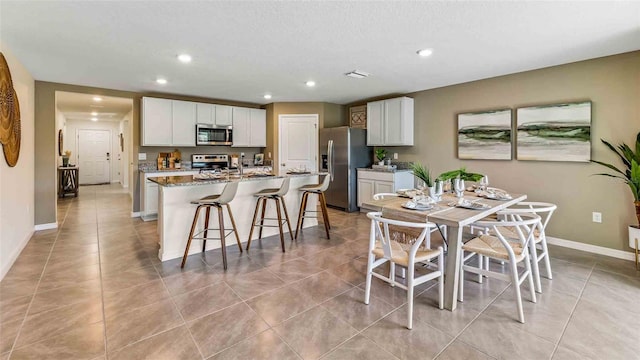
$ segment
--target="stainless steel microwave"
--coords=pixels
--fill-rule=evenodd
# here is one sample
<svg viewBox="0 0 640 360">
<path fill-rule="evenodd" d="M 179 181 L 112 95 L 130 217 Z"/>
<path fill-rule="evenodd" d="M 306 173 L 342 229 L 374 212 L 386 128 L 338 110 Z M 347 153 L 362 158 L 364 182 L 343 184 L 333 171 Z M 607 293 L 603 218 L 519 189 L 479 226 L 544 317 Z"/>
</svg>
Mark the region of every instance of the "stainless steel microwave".
<svg viewBox="0 0 640 360">
<path fill-rule="evenodd" d="M 232 126 L 221 126 L 206 124 L 196 124 L 196 145 L 233 145 L 232 130 Z"/>
</svg>

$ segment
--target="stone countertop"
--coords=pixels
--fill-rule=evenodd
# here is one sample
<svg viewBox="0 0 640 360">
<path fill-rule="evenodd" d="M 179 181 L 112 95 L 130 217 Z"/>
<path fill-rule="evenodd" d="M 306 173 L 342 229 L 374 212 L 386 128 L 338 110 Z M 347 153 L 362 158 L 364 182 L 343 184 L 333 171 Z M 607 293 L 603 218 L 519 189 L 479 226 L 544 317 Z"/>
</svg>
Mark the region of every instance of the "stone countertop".
<svg viewBox="0 0 640 360">
<path fill-rule="evenodd" d="M 155 169 L 151 169 L 145 168 L 139 169 L 140 172 L 147 173 L 154 173 L 173 172 L 178 172 L 195 171 L 199 171 L 199 169 L 193 169 L 189 167 L 190 168 L 170 169 L 160 169 L 160 170 L 156 168 Z"/>
<path fill-rule="evenodd" d="M 376 172 L 392 173 L 401 172 L 411 172 L 411 170 L 409 169 L 388 169 L 390 170 L 383 169 L 363 168 L 358 168 L 356 169 L 361 171 Z"/>
<path fill-rule="evenodd" d="M 326 173 L 302 173 L 300 174 L 291 174 L 275 176 L 253 176 L 249 174 L 242 176 L 230 176 L 229 181 L 225 178 L 219 179 L 196 179 L 191 175 L 168 176 L 152 177 L 147 178 L 148 180 L 158 184 L 158 185 L 166 187 L 185 186 L 193 186 L 213 184 L 224 183 L 237 180 L 242 181 L 252 181 L 276 179 L 280 179 L 288 177 L 304 177 L 311 176 L 326 175 Z"/>
</svg>

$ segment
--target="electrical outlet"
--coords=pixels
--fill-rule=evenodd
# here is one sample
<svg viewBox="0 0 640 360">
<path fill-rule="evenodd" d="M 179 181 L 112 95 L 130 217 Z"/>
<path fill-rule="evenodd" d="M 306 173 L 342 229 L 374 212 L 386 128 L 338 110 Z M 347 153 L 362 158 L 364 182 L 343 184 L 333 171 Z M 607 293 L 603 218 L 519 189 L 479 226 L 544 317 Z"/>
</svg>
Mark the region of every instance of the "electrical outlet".
<svg viewBox="0 0 640 360">
<path fill-rule="evenodd" d="M 596 223 L 602 223 L 602 214 L 599 212 L 593 212 L 592 215 L 592 221 Z"/>
<path fill-rule="evenodd" d="M 393 159 L 396 160 L 398 159 L 398 153 L 393 153 Z"/>
<path fill-rule="evenodd" d="M 138 156 L 138 160 L 145 160 L 147 159 L 146 154 L 147 153 L 139 153 Z"/>
</svg>

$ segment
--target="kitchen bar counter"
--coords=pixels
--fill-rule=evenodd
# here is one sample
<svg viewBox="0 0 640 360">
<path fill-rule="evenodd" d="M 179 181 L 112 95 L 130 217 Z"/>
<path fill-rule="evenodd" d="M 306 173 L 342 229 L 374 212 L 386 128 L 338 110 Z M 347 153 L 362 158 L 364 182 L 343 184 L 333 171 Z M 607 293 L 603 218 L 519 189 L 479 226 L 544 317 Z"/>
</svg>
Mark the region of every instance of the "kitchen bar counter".
<svg viewBox="0 0 640 360">
<path fill-rule="evenodd" d="M 375 172 L 392 173 L 407 172 L 411 172 L 411 170 L 409 169 L 383 169 L 365 168 L 358 168 L 356 169 L 360 171 Z"/>
<path fill-rule="evenodd" d="M 179 176 L 170 176 L 150 177 L 149 180 L 158 184 L 158 228 L 160 248 L 158 256 L 161 261 L 165 261 L 182 257 L 185 248 L 191 225 L 197 205 L 192 205 L 191 201 L 197 200 L 203 197 L 221 193 L 227 181 L 226 179 L 216 180 L 195 180 L 192 175 L 183 175 Z M 230 204 L 241 240 L 245 248 L 251 227 L 256 201 L 254 194 L 265 188 L 279 188 L 285 176 L 290 178 L 290 188 L 284 199 L 291 221 L 291 228 L 295 231 L 302 193 L 298 189 L 303 185 L 319 183 L 321 176 L 317 173 L 261 177 L 244 176 L 242 179 L 231 177 L 230 181 L 240 181 L 237 193 L 234 199 Z M 263 228 L 263 238 L 278 234 L 277 226 Z M 194 241 L 191 246 L 190 254 L 202 252 L 202 241 Z M 216 249 L 220 247 L 220 240 L 208 240 L 206 246 L 206 250 Z M 209 228 L 218 228 L 218 218 L 212 209 Z M 275 218 L 275 206 L 270 202 L 267 207 L 266 217 Z M 316 219 L 309 218 L 304 220 L 304 228 L 318 225 Z M 308 208 L 313 210 L 317 205 L 317 197 L 309 197 Z M 227 246 L 238 246 L 232 233 L 226 240 Z M 197 232 L 204 228 L 204 216 L 203 213 L 197 225 Z M 225 229 L 231 229 L 231 223 L 228 215 L 225 209 Z M 285 246 L 292 242 L 285 224 Z M 250 252 L 260 252 L 260 247 L 257 242 Z M 253 241 L 257 239 L 258 231 L 254 231 Z M 275 238 L 271 238 L 265 241 L 280 241 Z"/>
</svg>

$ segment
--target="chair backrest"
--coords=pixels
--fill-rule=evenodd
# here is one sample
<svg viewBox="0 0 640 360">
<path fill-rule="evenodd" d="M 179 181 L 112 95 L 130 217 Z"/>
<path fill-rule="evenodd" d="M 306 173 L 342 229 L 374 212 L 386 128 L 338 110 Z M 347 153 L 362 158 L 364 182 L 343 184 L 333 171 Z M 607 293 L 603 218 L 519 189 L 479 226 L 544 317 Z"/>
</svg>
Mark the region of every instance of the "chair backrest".
<svg viewBox="0 0 640 360">
<path fill-rule="evenodd" d="M 510 214 L 506 214 L 506 220 L 488 220 L 478 221 L 472 224 L 474 226 L 486 228 L 492 236 L 497 237 L 507 250 L 509 254 L 510 258 L 515 257 L 512 247 L 504 234 L 516 234 L 523 249 L 526 249 L 529 241 L 532 241 L 536 227 L 541 224 L 541 219 L 539 215 L 531 213 L 512 213 Z"/>
<path fill-rule="evenodd" d="M 319 190 L 321 192 L 323 192 L 327 190 L 330 184 L 330 176 L 328 173 L 324 178 L 322 184 L 321 182 L 321 186 Z"/>
<path fill-rule="evenodd" d="M 557 205 L 551 203 L 541 202 L 520 202 L 500 212 L 504 214 L 514 214 L 518 213 L 521 214 L 530 213 L 538 215 L 541 217 L 542 230 L 546 229 L 546 227 L 552 215 L 557 208 Z"/>
<path fill-rule="evenodd" d="M 385 198 L 392 197 L 398 197 L 398 194 L 392 193 L 379 193 L 373 195 L 373 200 L 381 200 Z"/>
<path fill-rule="evenodd" d="M 397 228 L 421 229 L 419 234 L 411 245 L 411 249 L 409 251 L 410 259 L 414 258 L 416 253 L 422 244 L 428 232 L 437 225 L 432 223 L 422 222 L 416 223 L 390 219 L 382 217 L 382 212 L 368 212 L 367 216 L 371 221 L 370 236 L 369 251 L 372 251 L 376 245 L 376 240 L 379 240 L 382 246 L 385 258 L 391 259 L 393 252 L 391 242 L 394 241 L 391 236 L 391 232 L 389 229 L 389 225 L 395 226 Z"/>
<path fill-rule="evenodd" d="M 273 195 L 279 196 L 283 196 L 287 194 L 289 190 L 290 180 L 290 178 L 289 177 L 285 177 L 281 186 L 277 193 Z"/>
<path fill-rule="evenodd" d="M 232 201 L 237 193 L 238 185 L 240 181 L 230 181 L 232 182 L 228 182 L 217 200 L 215 201 L 221 204 L 226 204 Z"/>
</svg>

